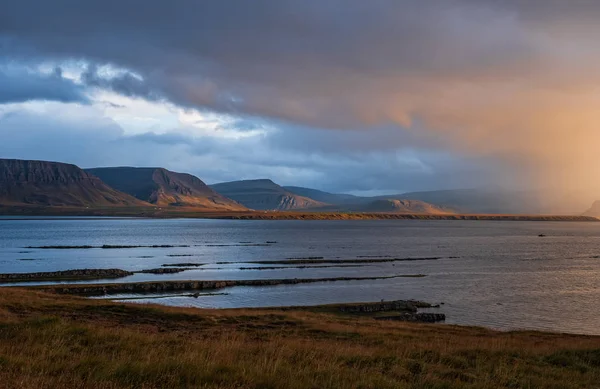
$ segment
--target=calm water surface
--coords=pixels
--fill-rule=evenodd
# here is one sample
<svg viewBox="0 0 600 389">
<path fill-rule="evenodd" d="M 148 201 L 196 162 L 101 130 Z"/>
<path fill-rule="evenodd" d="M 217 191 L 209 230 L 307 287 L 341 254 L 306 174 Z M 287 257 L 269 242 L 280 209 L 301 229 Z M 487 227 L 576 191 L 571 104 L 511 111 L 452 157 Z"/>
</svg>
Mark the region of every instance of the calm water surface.
<svg viewBox="0 0 600 389">
<path fill-rule="evenodd" d="M 37 220 L 0 218 L 0 273 L 48 271 L 84 268 L 118 268 L 133 271 L 160 267 L 164 264 L 186 262 L 206 264 L 200 268 L 170 275 L 139 274 L 107 282 L 124 282 L 150 280 L 309 278 L 349 276 L 378 276 L 402 274 L 426 274 L 421 278 L 399 278 L 370 281 L 353 281 L 265 287 L 236 287 L 223 290 L 229 294 L 196 298 L 173 296 L 168 298 L 136 300 L 172 305 L 222 308 L 297 305 L 402 299 L 418 299 L 434 303 L 445 303 L 438 311 L 446 313 L 448 323 L 486 326 L 499 329 L 535 329 L 600 335 L 600 313 L 597 308 L 600 298 L 600 223 L 552 222 L 438 221 L 254 221 L 175 219 L 164 220 L 99 218 L 95 219 L 69 218 Z M 444 257 L 438 260 L 370 264 L 362 267 L 308 269 L 240 270 L 253 264 L 216 264 L 216 262 L 274 260 L 309 256 L 324 257 L 328 259 L 354 259 L 361 256 L 424 257 Z M 189 247 L 109 249 L 30 249 L 26 246 L 100 246 L 105 245 L 180 245 Z"/>
</svg>

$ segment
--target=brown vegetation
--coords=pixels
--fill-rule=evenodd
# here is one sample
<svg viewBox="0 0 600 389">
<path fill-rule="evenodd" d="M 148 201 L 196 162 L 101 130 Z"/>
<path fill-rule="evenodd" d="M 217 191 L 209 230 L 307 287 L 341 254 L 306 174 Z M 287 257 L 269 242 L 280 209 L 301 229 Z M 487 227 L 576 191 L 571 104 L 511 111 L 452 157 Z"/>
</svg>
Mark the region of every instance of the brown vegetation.
<svg viewBox="0 0 600 389">
<path fill-rule="evenodd" d="M 527 332 L 504 333 L 478 328 L 382 321 L 359 317 L 318 312 L 286 310 L 203 310 L 116 303 L 65 296 L 52 295 L 13 288 L 0 290 L 0 388 L 36 388 L 315 388 L 595 388 L 600 380 L 600 337 L 593 337 Z"/>
<path fill-rule="evenodd" d="M 590 216 L 498 214 L 414 214 L 392 213 L 353 213 L 331 212 L 279 211 L 244 211 L 240 212 L 234 211 L 229 212 L 215 211 L 190 207 L 96 207 L 92 208 L 70 207 L 0 206 L 0 215 L 37 216 L 91 216 L 134 217 L 157 218 L 197 218 L 220 219 L 259 220 L 483 220 L 506 221 L 587 221 L 598 222 L 598 218 Z"/>
</svg>

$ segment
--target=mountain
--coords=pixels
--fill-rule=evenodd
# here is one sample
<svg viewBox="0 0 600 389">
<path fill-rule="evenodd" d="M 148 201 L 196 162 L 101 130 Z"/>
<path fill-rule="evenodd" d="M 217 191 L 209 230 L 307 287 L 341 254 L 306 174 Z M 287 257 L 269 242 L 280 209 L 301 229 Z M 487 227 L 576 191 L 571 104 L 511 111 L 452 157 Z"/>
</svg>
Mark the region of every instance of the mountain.
<svg viewBox="0 0 600 389">
<path fill-rule="evenodd" d="M 258 210 L 289 210 L 313 208 L 321 207 L 327 204 L 313 199 L 295 194 L 278 185 L 269 179 L 259 179 L 257 180 L 245 180 L 222 183 L 211 185 L 213 189 L 251 209 Z"/>
<path fill-rule="evenodd" d="M 456 213 L 451 209 L 438 206 L 418 200 L 377 199 L 375 200 L 368 200 L 368 198 L 361 198 L 367 201 L 352 204 L 338 205 L 332 205 L 321 207 L 314 210 L 319 212 L 366 213 L 385 213 L 408 214 L 429 214 L 433 215 L 452 214 Z"/>
<path fill-rule="evenodd" d="M 541 201 L 542 194 L 531 192 L 502 190 L 466 189 L 426 191 L 368 197 L 356 196 L 345 194 L 335 194 L 309 188 L 289 186 L 284 188 L 293 193 L 337 206 L 348 206 L 358 212 L 371 206 L 375 208 L 382 206 L 390 209 L 390 212 L 395 212 L 388 202 L 386 206 L 382 204 L 368 205 L 378 200 L 418 200 L 443 210 L 450 210 L 463 213 L 486 214 L 511 214 L 528 213 L 533 214 L 547 212 L 553 209 Z"/>
<path fill-rule="evenodd" d="M 600 217 L 600 201 L 595 201 L 589 209 L 585 212 L 584 212 L 582 216 L 589 216 L 596 217 Z"/>
<path fill-rule="evenodd" d="M 297 195 L 309 198 L 323 203 L 340 205 L 343 204 L 351 204 L 361 202 L 367 200 L 368 202 L 368 198 L 361 197 L 348 194 L 339 194 L 331 193 L 315 189 L 293 186 L 283 186 L 283 189 Z"/>
<path fill-rule="evenodd" d="M 453 209 L 454 211 L 462 213 L 485 214 L 525 214 L 523 213 L 536 214 L 542 212 L 542 208 L 537 194 L 528 192 L 497 190 L 467 189 L 459 189 L 455 190 L 446 190 L 415 192 L 411 192 L 395 195 L 378 196 L 374 199 L 420 200 L 440 207 Z"/>
<path fill-rule="evenodd" d="M 163 168 L 110 167 L 106 168 L 100 168 L 86 169 L 90 173 L 97 176 L 109 185 L 138 199 L 160 206 L 180 206 L 221 210 L 236 211 L 247 210 L 244 206 L 216 192 L 198 178 L 189 174 L 172 172 Z"/>
<path fill-rule="evenodd" d="M 455 213 L 451 210 L 418 200 L 407 200 L 385 199 L 372 201 L 366 204 L 362 204 L 351 208 L 352 211 L 370 212 L 401 213 L 434 214 L 450 214 Z"/>
<path fill-rule="evenodd" d="M 97 177 L 88 173 L 74 165 L 54 162 L 6 159 L 0 159 L 0 204 L 7 206 L 20 206 L 24 205 L 39 206 L 99 207 L 114 206 L 146 206 L 150 205 L 112 188 L 107 185 Z"/>
</svg>

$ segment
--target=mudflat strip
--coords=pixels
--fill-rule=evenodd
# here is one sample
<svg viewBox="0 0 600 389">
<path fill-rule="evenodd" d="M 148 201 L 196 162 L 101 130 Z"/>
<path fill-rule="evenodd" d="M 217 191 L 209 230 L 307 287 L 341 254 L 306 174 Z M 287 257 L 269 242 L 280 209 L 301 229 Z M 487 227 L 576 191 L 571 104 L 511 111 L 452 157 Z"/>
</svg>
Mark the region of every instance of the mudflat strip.
<svg viewBox="0 0 600 389">
<path fill-rule="evenodd" d="M 447 258 L 458 258 L 456 257 L 420 257 L 398 258 L 371 258 L 349 259 L 322 259 L 322 257 L 318 259 L 298 259 L 276 260 L 246 261 L 217 262 L 214 264 L 256 264 L 267 265 L 271 264 L 276 265 L 288 265 L 311 264 L 361 264 L 380 263 L 404 261 L 416 261 L 437 260 Z"/>
<path fill-rule="evenodd" d="M 394 278 L 405 277 L 405 275 L 394 275 L 392 276 L 351 277 L 310 278 L 306 279 L 295 278 L 291 279 L 238 280 L 203 280 L 146 282 L 128 283 L 90 284 L 70 284 L 34 286 L 28 287 L 31 289 L 40 290 L 62 294 L 73 294 L 91 296 L 124 293 L 152 293 L 172 291 L 203 290 L 209 290 L 237 286 L 270 286 L 290 284 L 349 281 L 373 280 L 390 279 Z"/>
<path fill-rule="evenodd" d="M 82 280 L 95 279 L 118 278 L 125 277 L 133 274 L 134 273 L 120 269 L 74 269 L 72 270 L 68 270 L 48 272 L 22 273 L 10 273 L 0 274 L 0 282 L 28 282 L 43 281 Z"/>
<path fill-rule="evenodd" d="M 64 250 L 69 249 L 121 249 L 144 248 L 170 248 L 187 247 L 191 247 L 188 245 L 110 245 L 107 244 L 99 246 L 86 245 L 74 246 L 63 245 L 45 246 L 28 246 L 24 248 L 31 249 L 60 249 Z"/>
</svg>

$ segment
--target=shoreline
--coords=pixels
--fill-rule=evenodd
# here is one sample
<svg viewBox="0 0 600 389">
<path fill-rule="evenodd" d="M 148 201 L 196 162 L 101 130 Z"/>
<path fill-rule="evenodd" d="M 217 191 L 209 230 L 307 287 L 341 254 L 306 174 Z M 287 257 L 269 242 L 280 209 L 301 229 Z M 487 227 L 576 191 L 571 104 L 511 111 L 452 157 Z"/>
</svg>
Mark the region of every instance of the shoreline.
<svg viewBox="0 0 600 389">
<path fill-rule="evenodd" d="M 0 220 L 24 220 L 17 217 L 28 217 L 37 218 L 50 217 L 54 218 L 59 217 L 71 218 L 73 217 L 100 218 L 170 219 L 185 218 L 232 220 L 460 220 L 519 221 L 553 221 L 598 222 L 600 219 L 591 216 L 573 215 L 532 215 L 510 214 L 429 214 L 369 213 L 326 212 L 296 211 L 243 211 L 219 212 L 190 208 L 132 208 L 124 207 L 102 208 L 37 207 L 12 207 L 0 206 L 0 216 L 15 216 L 15 218 L 4 218 Z"/>
</svg>

